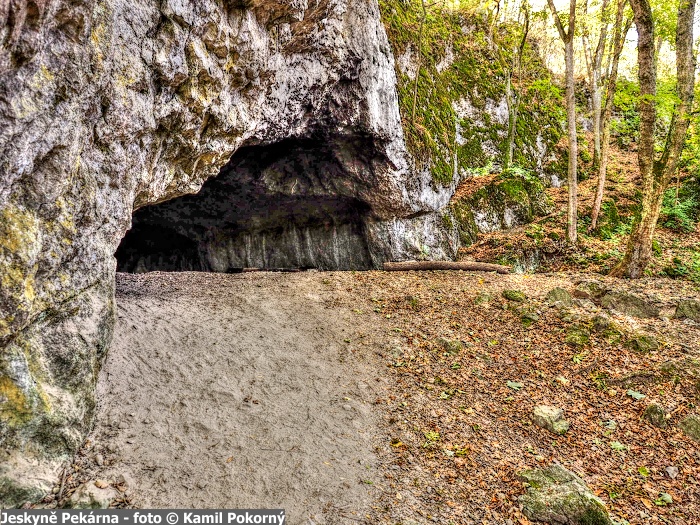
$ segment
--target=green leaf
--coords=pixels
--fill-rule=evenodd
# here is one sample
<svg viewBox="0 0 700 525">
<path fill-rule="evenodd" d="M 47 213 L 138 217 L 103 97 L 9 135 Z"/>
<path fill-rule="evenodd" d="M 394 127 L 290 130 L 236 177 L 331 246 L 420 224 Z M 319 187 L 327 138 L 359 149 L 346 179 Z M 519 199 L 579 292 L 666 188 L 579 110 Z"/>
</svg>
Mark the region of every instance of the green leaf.
<svg viewBox="0 0 700 525">
<path fill-rule="evenodd" d="M 665 506 L 670 504 L 673 503 L 673 500 L 669 493 L 661 492 L 663 493 L 660 493 L 658 498 L 654 501 L 655 504 L 659 506 Z"/>
<path fill-rule="evenodd" d="M 641 466 L 638 468 L 638 472 L 644 477 L 648 477 L 650 472 L 646 466 Z"/>
<path fill-rule="evenodd" d="M 626 394 L 630 396 L 636 400 L 640 400 L 645 398 L 647 396 L 633 390 L 629 389 Z"/>
<path fill-rule="evenodd" d="M 523 384 L 518 382 L 508 381 L 506 386 L 517 391 L 518 390 L 522 389 L 524 386 Z"/>
<path fill-rule="evenodd" d="M 614 441 L 610 443 L 611 448 L 614 450 L 619 451 L 623 451 L 627 450 L 627 446 L 623 444 L 618 441 Z"/>
</svg>

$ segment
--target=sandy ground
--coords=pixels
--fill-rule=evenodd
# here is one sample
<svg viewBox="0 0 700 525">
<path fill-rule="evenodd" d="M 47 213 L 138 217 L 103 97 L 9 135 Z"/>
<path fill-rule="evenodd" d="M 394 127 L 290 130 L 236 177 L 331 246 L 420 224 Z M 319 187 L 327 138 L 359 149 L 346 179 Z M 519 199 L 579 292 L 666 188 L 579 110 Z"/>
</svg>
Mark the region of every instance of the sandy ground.
<svg viewBox="0 0 700 525">
<path fill-rule="evenodd" d="M 373 498 L 377 463 L 373 449 L 377 417 L 371 404 L 387 384 L 379 375 L 382 367 L 373 365 L 371 345 L 351 350 L 347 342 L 357 332 L 348 309 L 330 306 L 320 273 L 288 274 L 263 273 L 230 275 L 193 273 L 152 273 L 144 275 L 118 274 L 117 281 L 118 320 L 113 343 L 99 379 L 97 424 L 89 440 L 101 464 L 92 476 L 112 481 L 122 476 L 127 480 L 132 505 L 150 508 L 285 508 L 289 523 L 350 523 L 366 515 Z"/>
</svg>

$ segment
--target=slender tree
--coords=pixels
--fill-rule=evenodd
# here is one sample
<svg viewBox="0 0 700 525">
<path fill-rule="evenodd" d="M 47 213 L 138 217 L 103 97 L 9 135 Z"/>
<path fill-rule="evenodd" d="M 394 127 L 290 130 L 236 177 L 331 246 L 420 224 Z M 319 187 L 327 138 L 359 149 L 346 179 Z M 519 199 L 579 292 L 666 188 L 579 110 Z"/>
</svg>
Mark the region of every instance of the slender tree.
<svg viewBox="0 0 700 525">
<path fill-rule="evenodd" d="M 627 34 L 631 28 L 632 18 L 625 19 L 624 12 L 628 0 L 618 0 L 613 32 L 612 55 L 610 59 L 605 92 L 605 102 L 601 117 L 601 142 L 600 161 L 598 165 L 598 179 L 597 190 L 591 214 L 591 220 L 590 231 L 596 230 L 604 193 L 605 184 L 607 175 L 608 157 L 610 138 L 610 132 L 614 102 L 614 98 L 617 87 L 618 70 L 620 57 L 623 49 Z"/>
<path fill-rule="evenodd" d="M 600 10 L 601 21 L 599 31 L 597 44 L 593 50 L 590 40 L 590 29 L 588 19 L 584 17 L 582 40 L 591 92 L 591 102 L 593 118 L 594 148 L 593 162 L 594 168 L 598 168 L 601 157 L 601 123 L 603 76 L 603 59 L 608 36 L 608 28 L 609 24 L 607 20 L 609 0 L 603 0 Z M 588 14 L 588 0 L 584 3 L 586 15 Z"/>
<path fill-rule="evenodd" d="M 663 152 L 657 161 L 654 154 L 654 130 L 657 118 L 656 105 L 656 75 L 654 21 L 649 0 L 630 0 L 638 35 L 638 60 L 640 92 L 639 114 L 640 120 L 638 159 L 643 186 L 643 194 L 640 214 L 634 221 L 624 258 L 610 273 L 614 276 L 641 277 L 651 258 L 653 237 L 662 204 L 664 192 L 677 169 L 689 125 L 694 92 L 695 68 L 695 58 L 693 50 L 693 24 L 696 0 L 680 0 L 676 31 L 677 105 L 674 112 Z"/>
<path fill-rule="evenodd" d="M 566 88 L 567 122 L 569 147 L 568 172 L 568 199 L 567 222 L 567 238 L 570 243 L 575 244 L 577 240 L 577 168 L 578 148 L 576 126 L 575 89 L 574 74 L 574 40 L 576 13 L 576 0 L 570 0 L 567 28 L 565 28 L 552 0 L 547 0 L 560 36 L 565 46 L 565 66 Z"/>
</svg>

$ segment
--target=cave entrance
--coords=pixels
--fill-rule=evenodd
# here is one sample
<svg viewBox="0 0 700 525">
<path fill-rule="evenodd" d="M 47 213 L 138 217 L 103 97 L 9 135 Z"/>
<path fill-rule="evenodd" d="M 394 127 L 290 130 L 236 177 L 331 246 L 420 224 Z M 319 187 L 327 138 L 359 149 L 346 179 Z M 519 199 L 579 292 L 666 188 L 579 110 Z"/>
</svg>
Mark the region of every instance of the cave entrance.
<svg viewBox="0 0 700 525">
<path fill-rule="evenodd" d="M 367 269 L 373 267 L 365 236 L 365 221 L 370 215 L 370 207 L 357 196 L 357 184 L 338 158 L 338 144 L 314 139 L 290 139 L 270 145 L 259 145 L 240 148 L 217 176 L 206 181 L 199 192 L 141 208 L 134 212 L 132 226 L 123 239 L 116 253 L 118 272 L 170 271 L 198 271 L 233 272 L 252 267 L 267 269 Z M 342 146 L 346 154 L 356 152 L 362 145 L 348 144 Z"/>
</svg>

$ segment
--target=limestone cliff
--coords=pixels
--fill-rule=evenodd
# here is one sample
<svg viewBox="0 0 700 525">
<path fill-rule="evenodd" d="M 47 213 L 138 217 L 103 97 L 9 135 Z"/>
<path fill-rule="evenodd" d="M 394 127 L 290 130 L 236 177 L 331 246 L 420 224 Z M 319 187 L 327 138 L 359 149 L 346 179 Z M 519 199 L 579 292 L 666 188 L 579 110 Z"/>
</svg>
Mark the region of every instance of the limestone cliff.
<svg viewBox="0 0 700 525">
<path fill-rule="evenodd" d="M 0 508 L 40 497 L 57 477 L 62 462 L 77 448 L 90 424 L 94 407 L 94 388 L 100 362 L 109 345 L 114 316 L 115 252 L 131 225 L 133 211 L 146 213 L 137 224 L 146 230 L 168 220 L 170 209 L 147 214 L 145 206 L 197 192 L 205 181 L 221 172 L 223 177 L 208 198 L 232 185 L 239 189 L 226 210 L 211 210 L 206 222 L 174 233 L 192 241 L 197 257 L 185 260 L 221 270 L 252 263 L 342 267 L 343 251 L 358 258 L 348 266 L 368 267 L 386 260 L 420 256 L 451 257 L 457 248 L 455 232 L 445 232 L 436 211 L 446 205 L 455 183 L 434 186 L 427 172 L 412 171 L 400 123 L 393 58 L 374 0 L 0 0 L 0 461 Z M 286 202 L 289 210 L 278 230 L 268 228 L 276 202 Z M 254 242 L 262 235 L 280 248 L 278 261 Z M 318 255 L 297 247 L 317 241 L 335 253 Z M 315 209 L 328 208 L 328 224 L 322 223 Z M 125 247 L 124 264 L 136 263 Z M 246 209 L 240 216 L 230 216 L 231 208 Z"/>
</svg>

